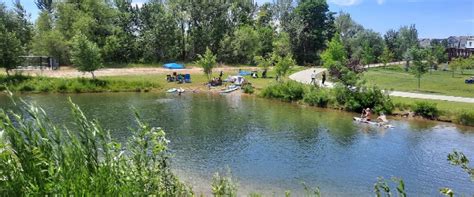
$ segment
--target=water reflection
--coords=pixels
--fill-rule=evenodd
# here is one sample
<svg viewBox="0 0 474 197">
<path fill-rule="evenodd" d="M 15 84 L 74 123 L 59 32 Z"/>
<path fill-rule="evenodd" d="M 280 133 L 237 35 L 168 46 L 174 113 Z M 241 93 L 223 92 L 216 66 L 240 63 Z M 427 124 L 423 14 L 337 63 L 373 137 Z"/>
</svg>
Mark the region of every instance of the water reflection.
<svg viewBox="0 0 474 197">
<path fill-rule="evenodd" d="M 173 165 L 183 180 L 190 182 L 198 192 L 208 193 L 211 178 L 213 173 L 228 166 L 232 169 L 234 175 L 240 182 L 240 187 L 250 191 L 268 190 L 283 193 L 286 189 L 301 190 L 303 181 L 312 186 L 319 186 L 326 196 L 365 196 L 372 191 L 372 186 L 378 176 L 389 178 L 393 176 L 401 177 L 405 180 L 409 193 L 418 196 L 432 196 L 438 194 L 438 188 L 449 186 L 461 193 L 468 194 L 474 193 L 469 177 L 456 167 L 450 166 L 445 156 L 454 149 L 464 152 L 468 156 L 474 159 L 474 132 L 469 127 L 456 127 L 450 124 L 421 121 L 393 121 L 394 129 L 384 129 L 363 124 L 357 124 L 352 121 L 354 114 L 330 111 L 250 97 L 241 97 L 233 95 L 187 94 L 181 96 L 161 94 L 117 93 L 116 94 L 44 95 L 22 95 L 23 98 L 41 105 L 57 121 L 72 127 L 67 97 L 71 96 L 73 101 L 83 109 L 87 116 L 95 118 L 102 122 L 104 127 L 110 129 L 114 138 L 124 141 L 130 134 L 128 128 L 135 126 L 132 108 L 136 109 L 148 124 L 164 128 L 171 142 L 170 148 L 174 156 Z M 0 95 L 0 107 L 13 108 L 6 97 Z"/>
</svg>

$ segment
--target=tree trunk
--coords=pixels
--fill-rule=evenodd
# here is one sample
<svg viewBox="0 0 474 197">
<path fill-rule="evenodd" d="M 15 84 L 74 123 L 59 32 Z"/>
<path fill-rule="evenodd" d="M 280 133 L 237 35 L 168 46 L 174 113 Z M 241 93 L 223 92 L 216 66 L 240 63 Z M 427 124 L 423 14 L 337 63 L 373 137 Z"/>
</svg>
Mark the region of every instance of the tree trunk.
<svg viewBox="0 0 474 197">
<path fill-rule="evenodd" d="M 6 69 L 6 72 L 7 76 L 10 76 L 9 71 L 9 69 Z"/>
<path fill-rule="evenodd" d="M 91 71 L 92 78 L 95 80 L 96 79 L 95 75 L 93 71 Z"/>
<path fill-rule="evenodd" d="M 181 23 L 182 39 L 182 56 L 184 62 L 186 58 L 185 43 L 186 42 L 185 33 L 184 22 Z"/>
<path fill-rule="evenodd" d="M 421 77 L 418 77 L 418 91 L 420 89 Z"/>
</svg>

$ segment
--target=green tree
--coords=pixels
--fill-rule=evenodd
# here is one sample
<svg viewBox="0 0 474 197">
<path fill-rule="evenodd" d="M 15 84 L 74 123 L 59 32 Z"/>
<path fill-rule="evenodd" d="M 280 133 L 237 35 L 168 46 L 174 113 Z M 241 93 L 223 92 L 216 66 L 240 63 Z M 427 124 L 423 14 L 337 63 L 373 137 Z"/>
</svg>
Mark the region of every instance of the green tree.
<svg viewBox="0 0 474 197">
<path fill-rule="evenodd" d="M 401 60 L 402 58 L 402 54 L 399 54 L 398 48 L 399 48 L 397 40 L 398 40 L 399 32 L 393 29 L 390 29 L 385 33 L 384 38 L 385 46 L 387 46 L 387 47 L 391 53 L 393 53 L 395 61 L 396 60 Z"/>
<path fill-rule="evenodd" d="M 440 44 L 436 44 L 438 45 L 434 45 L 431 51 L 431 55 L 433 56 L 435 63 L 434 69 L 437 70 L 439 64 L 444 63 L 448 61 L 448 55 L 445 51 L 445 48 Z"/>
<path fill-rule="evenodd" d="M 281 81 L 283 81 L 283 77 L 285 77 L 291 68 L 296 65 L 296 63 L 294 59 L 290 56 L 280 57 L 282 56 L 274 55 L 272 58 L 275 63 L 275 71 L 277 76 L 276 80 Z"/>
<path fill-rule="evenodd" d="M 453 78 L 456 70 L 461 70 L 464 64 L 465 59 L 461 57 L 453 59 L 450 63 L 449 61 L 449 68 L 452 72 L 452 76 Z"/>
<path fill-rule="evenodd" d="M 359 79 L 358 74 L 348 67 L 347 62 L 348 64 L 347 53 L 344 46 L 341 41 L 339 34 L 336 34 L 331 40 L 328 45 L 328 47 L 321 55 L 323 63 L 323 66 L 329 70 L 329 74 L 343 84 L 347 86 L 352 86 L 356 84 Z"/>
<path fill-rule="evenodd" d="M 386 67 L 388 63 L 392 61 L 394 57 L 394 55 L 387 46 L 385 46 L 381 56 L 379 58 L 382 63 L 383 63 L 384 67 Z"/>
<path fill-rule="evenodd" d="M 320 60 L 320 54 L 326 47 L 326 42 L 333 36 L 334 30 L 334 20 L 333 13 L 329 11 L 329 6 L 325 0 L 302 0 L 295 9 L 292 16 L 292 25 L 296 27 L 290 29 L 290 37 L 294 56 L 298 64 L 317 64 Z"/>
<path fill-rule="evenodd" d="M 0 24 L 0 67 L 5 69 L 8 76 L 10 70 L 15 69 L 21 64 L 21 60 L 19 56 L 22 55 L 22 48 L 20 39 L 18 39 L 15 33 L 7 31 L 7 29 L 2 25 L 4 24 Z"/>
<path fill-rule="evenodd" d="M 100 50 L 96 44 L 88 40 L 88 39 L 85 35 L 79 34 L 74 37 L 73 40 L 72 50 L 71 52 L 72 62 L 77 69 L 82 72 L 90 72 L 94 80 L 95 78 L 94 72 L 102 66 L 102 61 L 100 53 Z"/>
<path fill-rule="evenodd" d="M 284 32 L 280 32 L 273 41 L 272 46 L 273 53 L 274 53 L 280 56 L 285 56 L 292 55 L 291 49 L 290 40 L 288 33 Z"/>
<path fill-rule="evenodd" d="M 213 54 L 209 48 L 207 48 L 205 53 L 202 57 L 202 55 L 198 55 L 198 59 L 195 63 L 198 65 L 203 68 L 204 73 L 206 74 L 209 81 L 211 80 L 212 71 L 214 67 L 216 64 L 216 56 L 214 55 Z"/>
<path fill-rule="evenodd" d="M 368 42 L 364 42 L 362 52 L 362 64 L 365 65 L 369 66 L 369 64 L 373 63 L 375 61 L 376 57 L 375 57 L 373 48 L 370 46 Z"/>
<path fill-rule="evenodd" d="M 264 58 L 266 57 L 259 56 L 255 56 L 254 58 L 254 62 L 256 62 L 257 66 L 263 68 L 265 72 L 266 71 L 268 70 L 271 65 L 272 67 L 273 62 L 272 57 Z"/>
<path fill-rule="evenodd" d="M 219 52 L 219 60 L 230 63 L 243 63 L 248 64 L 252 63 L 253 58 L 257 55 L 261 55 L 257 53 L 261 50 L 261 40 L 257 31 L 253 27 L 249 26 L 241 26 L 231 35 L 225 37 L 221 43 L 221 46 Z"/>
<path fill-rule="evenodd" d="M 411 67 L 411 71 L 414 76 L 418 79 L 418 89 L 420 89 L 421 83 L 421 79 L 424 74 L 428 72 L 428 68 L 429 68 L 427 61 L 426 63 L 427 57 L 427 51 L 424 49 L 415 48 L 411 48 L 409 51 L 413 60 L 413 66 Z"/>
</svg>

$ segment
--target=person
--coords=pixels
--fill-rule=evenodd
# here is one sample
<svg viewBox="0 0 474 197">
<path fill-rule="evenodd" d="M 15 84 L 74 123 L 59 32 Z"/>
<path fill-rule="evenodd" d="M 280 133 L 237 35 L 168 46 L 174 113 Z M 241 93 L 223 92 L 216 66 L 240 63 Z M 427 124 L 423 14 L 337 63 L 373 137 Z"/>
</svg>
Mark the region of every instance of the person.
<svg viewBox="0 0 474 197">
<path fill-rule="evenodd" d="M 311 84 L 315 85 L 314 84 L 316 83 L 315 78 L 316 80 L 316 71 L 315 69 L 311 75 Z"/>
<path fill-rule="evenodd" d="M 389 122 L 388 121 L 384 113 L 382 111 L 379 116 L 378 115 L 377 120 L 379 124 L 379 125 L 383 126 L 381 125 L 385 125 Z"/>
<path fill-rule="evenodd" d="M 322 74 L 322 84 L 323 86 L 326 80 L 326 73 L 325 70 Z"/>
<path fill-rule="evenodd" d="M 219 76 L 219 78 L 222 78 L 223 76 L 223 71 L 221 69 Z"/>
<path fill-rule="evenodd" d="M 365 121 L 370 121 L 371 119 L 371 115 L 370 108 L 367 108 L 363 110 L 362 115 L 362 119 Z"/>
</svg>

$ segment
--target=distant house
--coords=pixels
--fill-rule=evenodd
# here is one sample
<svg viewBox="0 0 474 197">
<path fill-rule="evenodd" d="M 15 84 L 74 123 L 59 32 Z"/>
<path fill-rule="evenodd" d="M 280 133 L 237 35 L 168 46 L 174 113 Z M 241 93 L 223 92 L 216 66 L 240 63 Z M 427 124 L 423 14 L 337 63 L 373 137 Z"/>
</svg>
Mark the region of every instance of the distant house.
<svg viewBox="0 0 474 197">
<path fill-rule="evenodd" d="M 456 37 L 452 36 L 447 39 L 448 44 L 448 48 L 445 50 L 447 51 L 449 60 L 452 60 L 452 58 L 463 57 L 465 58 L 470 56 L 470 55 L 474 54 L 474 37 L 472 36 L 462 36 Z"/>
</svg>

